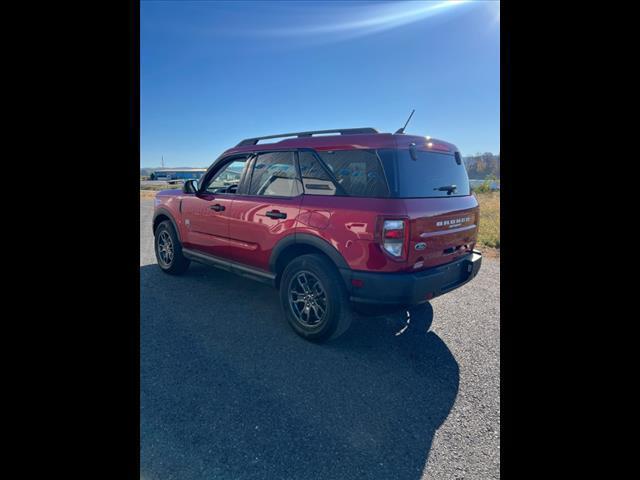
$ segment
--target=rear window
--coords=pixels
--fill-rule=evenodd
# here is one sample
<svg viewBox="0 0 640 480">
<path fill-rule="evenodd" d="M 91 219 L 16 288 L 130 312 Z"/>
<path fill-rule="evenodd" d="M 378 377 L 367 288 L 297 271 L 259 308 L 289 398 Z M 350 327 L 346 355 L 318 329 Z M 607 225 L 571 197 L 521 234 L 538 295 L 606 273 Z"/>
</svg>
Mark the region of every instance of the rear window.
<svg viewBox="0 0 640 480">
<path fill-rule="evenodd" d="M 420 151 L 416 151 L 417 160 L 413 160 L 409 150 L 400 150 L 382 149 L 378 151 L 383 164 L 391 192 L 391 196 L 401 198 L 416 198 L 462 196 L 470 195 L 470 188 L 467 174 L 463 161 L 459 166 L 453 154 Z"/>
<path fill-rule="evenodd" d="M 318 154 L 328 167 L 338 184 L 347 195 L 363 197 L 389 197 L 389 192 L 380 160 L 374 150 L 337 150 L 335 151 L 319 151 Z"/>
</svg>

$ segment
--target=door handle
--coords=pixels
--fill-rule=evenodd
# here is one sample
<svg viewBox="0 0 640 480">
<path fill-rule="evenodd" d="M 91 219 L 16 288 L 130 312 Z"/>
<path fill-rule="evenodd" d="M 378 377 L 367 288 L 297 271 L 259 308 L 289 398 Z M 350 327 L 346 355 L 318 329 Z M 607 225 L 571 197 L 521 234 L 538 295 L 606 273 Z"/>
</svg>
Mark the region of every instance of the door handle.
<svg viewBox="0 0 640 480">
<path fill-rule="evenodd" d="M 219 204 L 216 204 L 209 207 L 212 210 L 217 211 L 221 211 L 225 210 L 225 208 L 224 206 Z"/>
<path fill-rule="evenodd" d="M 277 210 L 274 210 L 266 212 L 266 216 L 277 219 L 283 219 L 287 218 L 287 214 L 279 211 Z"/>
</svg>

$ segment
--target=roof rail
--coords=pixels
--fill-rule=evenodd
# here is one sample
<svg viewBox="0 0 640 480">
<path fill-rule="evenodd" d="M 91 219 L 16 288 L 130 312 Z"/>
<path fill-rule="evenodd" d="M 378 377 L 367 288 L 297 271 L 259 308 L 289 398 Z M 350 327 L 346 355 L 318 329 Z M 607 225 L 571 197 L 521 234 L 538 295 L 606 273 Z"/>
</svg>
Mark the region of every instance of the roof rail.
<svg viewBox="0 0 640 480">
<path fill-rule="evenodd" d="M 309 137 L 317 134 L 338 133 L 342 135 L 357 134 L 369 134 L 380 133 L 374 128 L 367 127 L 363 128 L 356 128 L 344 129 L 326 130 L 310 131 L 289 133 L 257 137 L 245 139 L 238 143 L 236 147 L 251 145 L 256 145 L 260 139 L 261 140 L 284 137 Z"/>
</svg>

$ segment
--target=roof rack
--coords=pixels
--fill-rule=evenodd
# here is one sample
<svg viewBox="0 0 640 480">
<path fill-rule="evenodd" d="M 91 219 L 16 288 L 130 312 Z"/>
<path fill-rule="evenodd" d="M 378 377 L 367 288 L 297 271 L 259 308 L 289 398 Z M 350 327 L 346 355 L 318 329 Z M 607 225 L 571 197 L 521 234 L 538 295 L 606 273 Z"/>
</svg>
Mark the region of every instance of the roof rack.
<svg viewBox="0 0 640 480">
<path fill-rule="evenodd" d="M 374 128 L 367 127 L 363 128 L 356 128 L 344 129 L 326 130 L 310 131 L 289 133 L 257 137 L 245 139 L 236 145 L 236 147 L 251 145 L 256 145 L 260 139 L 261 140 L 284 137 L 310 137 L 317 134 L 338 133 L 342 135 L 357 134 L 371 134 L 380 133 Z"/>
</svg>

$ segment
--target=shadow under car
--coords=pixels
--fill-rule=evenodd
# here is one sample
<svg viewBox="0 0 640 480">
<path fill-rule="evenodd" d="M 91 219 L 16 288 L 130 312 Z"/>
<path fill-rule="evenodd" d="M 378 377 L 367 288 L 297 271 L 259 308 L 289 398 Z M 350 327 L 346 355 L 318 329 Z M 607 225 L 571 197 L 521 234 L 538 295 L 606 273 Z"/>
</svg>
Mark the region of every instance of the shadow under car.
<svg viewBox="0 0 640 480">
<path fill-rule="evenodd" d="M 280 310 L 275 289 L 229 273 L 192 263 L 188 273 L 179 277 L 163 274 L 156 264 L 140 267 L 140 380 L 141 474 L 144 479 L 243 478 L 285 479 L 374 478 L 419 479 L 427 463 L 434 433 L 447 417 L 455 401 L 459 385 L 459 366 L 447 346 L 435 333 L 428 331 L 433 315 L 429 305 L 415 317 L 403 334 L 396 335 L 407 322 L 403 312 L 372 318 L 356 316 L 350 330 L 337 339 L 319 346 L 301 339 L 290 328 Z"/>
</svg>

